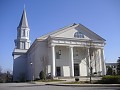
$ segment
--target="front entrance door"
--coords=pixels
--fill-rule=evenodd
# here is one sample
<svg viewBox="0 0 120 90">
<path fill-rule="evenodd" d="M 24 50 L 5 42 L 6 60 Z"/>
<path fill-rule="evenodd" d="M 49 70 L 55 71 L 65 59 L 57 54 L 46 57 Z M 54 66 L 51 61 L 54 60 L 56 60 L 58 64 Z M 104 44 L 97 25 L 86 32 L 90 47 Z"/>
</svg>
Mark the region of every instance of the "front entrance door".
<svg viewBox="0 0 120 90">
<path fill-rule="evenodd" d="M 79 64 L 74 64 L 74 76 L 79 76 Z"/>
<path fill-rule="evenodd" d="M 61 76 L 61 68 L 60 67 L 56 67 L 57 76 Z"/>
</svg>

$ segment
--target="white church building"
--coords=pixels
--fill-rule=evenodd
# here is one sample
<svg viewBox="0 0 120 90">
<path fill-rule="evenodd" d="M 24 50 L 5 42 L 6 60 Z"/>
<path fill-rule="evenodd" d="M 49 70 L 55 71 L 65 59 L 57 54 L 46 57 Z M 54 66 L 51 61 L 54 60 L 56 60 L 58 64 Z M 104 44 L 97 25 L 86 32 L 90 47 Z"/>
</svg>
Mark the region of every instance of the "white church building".
<svg viewBox="0 0 120 90">
<path fill-rule="evenodd" d="M 28 24 L 26 13 L 26 11 L 24 8 L 23 13 L 20 22 L 17 28 L 17 39 L 15 39 L 15 48 L 12 54 L 13 56 L 13 79 L 14 81 L 18 81 L 23 78 L 26 80 L 34 80 L 39 77 L 39 72 L 44 71 L 47 77 L 49 75 L 53 78 L 62 77 L 66 77 L 85 76 L 89 76 L 90 74 L 90 68 L 92 68 L 92 73 L 96 75 L 96 76 L 105 75 L 106 71 L 104 59 L 104 51 L 105 39 L 104 39 L 95 33 L 84 26 L 80 24 L 73 24 L 60 29 L 42 36 L 37 38 L 32 44 L 30 47 L 30 43 L 29 34 L 30 30 Z"/>
</svg>

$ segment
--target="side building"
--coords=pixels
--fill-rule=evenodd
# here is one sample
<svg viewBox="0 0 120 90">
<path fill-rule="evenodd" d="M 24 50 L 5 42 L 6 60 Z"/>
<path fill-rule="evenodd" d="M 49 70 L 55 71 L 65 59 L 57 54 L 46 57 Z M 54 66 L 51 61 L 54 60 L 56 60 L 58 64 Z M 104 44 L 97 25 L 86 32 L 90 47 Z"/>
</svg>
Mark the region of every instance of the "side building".
<svg viewBox="0 0 120 90">
<path fill-rule="evenodd" d="M 117 63 L 106 63 L 106 75 L 113 75 L 117 74 Z"/>
<path fill-rule="evenodd" d="M 60 77 L 66 77 L 85 76 L 89 76 L 90 74 L 90 68 L 92 69 L 92 73 L 96 74 L 98 76 L 105 75 L 106 73 L 104 58 L 104 51 L 105 39 L 104 39 L 95 33 L 84 26 L 80 24 L 73 24 L 60 29 L 37 38 L 30 47 L 29 32 L 30 28 L 29 30 L 25 9 L 24 9 L 20 23 L 17 29 L 18 34 L 16 39 L 15 42 L 16 47 L 13 52 L 14 63 L 13 66 L 13 77 L 14 81 L 19 81 L 19 80 L 24 78 L 26 80 L 34 80 L 38 78 L 39 78 L 39 72 L 44 71 L 46 75 L 47 76 L 45 77 L 50 76 L 53 78 Z"/>
</svg>

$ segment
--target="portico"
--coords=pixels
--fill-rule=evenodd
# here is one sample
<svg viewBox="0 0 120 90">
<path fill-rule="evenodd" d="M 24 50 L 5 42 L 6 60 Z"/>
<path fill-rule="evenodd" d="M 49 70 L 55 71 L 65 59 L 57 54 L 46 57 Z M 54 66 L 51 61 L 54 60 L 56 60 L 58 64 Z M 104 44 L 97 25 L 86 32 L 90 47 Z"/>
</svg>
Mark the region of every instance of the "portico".
<svg viewBox="0 0 120 90">
<path fill-rule="evenodd" d="M 104 72 L 100 72 L 104 70 L 102 70 L 102 66 L 104 66 L 101 60 L 104 58 L 102 50 L 103 50 L 104 43 L 100 42 L 98 42 L 90 40 L 86 40 L 76 39 L 78 40 L 67 38 L 59 38 L 49 37 L 48 42 L 51 49 L 52 57 L 52 61 L 51 76 L 54 77 L 66 77 L 83 76 L 89 76 L 90 70 L 90 63 L 93 69 L 92 72 L 97 72 L 97 75 L 102 74 L 100 75 L 104 75 Z"/>
</svg>

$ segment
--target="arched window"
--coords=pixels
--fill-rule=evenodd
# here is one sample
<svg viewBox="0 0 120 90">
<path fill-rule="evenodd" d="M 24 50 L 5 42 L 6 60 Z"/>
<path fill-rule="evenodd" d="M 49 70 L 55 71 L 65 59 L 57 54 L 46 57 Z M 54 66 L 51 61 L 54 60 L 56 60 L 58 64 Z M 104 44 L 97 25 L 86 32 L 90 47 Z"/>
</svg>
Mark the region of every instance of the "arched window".
<svg viewBox="0 0 120 90">
<path fill-rule="evenodd" d="M 74 37 L 79 38 L 84 38 L 84 34 L 83 34 L 80 32 L 76 32 L 74 35 Z"/>
</svg>

